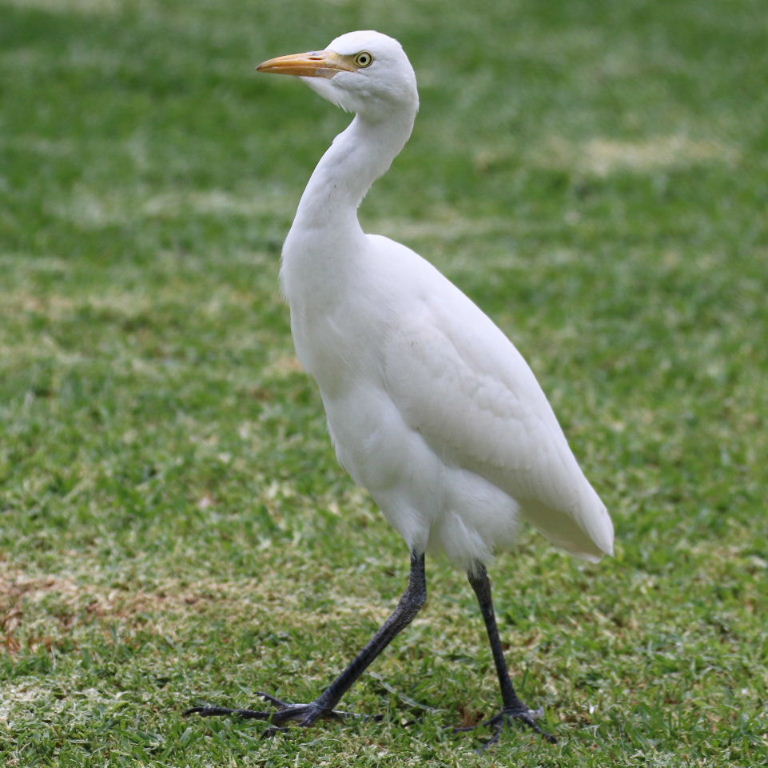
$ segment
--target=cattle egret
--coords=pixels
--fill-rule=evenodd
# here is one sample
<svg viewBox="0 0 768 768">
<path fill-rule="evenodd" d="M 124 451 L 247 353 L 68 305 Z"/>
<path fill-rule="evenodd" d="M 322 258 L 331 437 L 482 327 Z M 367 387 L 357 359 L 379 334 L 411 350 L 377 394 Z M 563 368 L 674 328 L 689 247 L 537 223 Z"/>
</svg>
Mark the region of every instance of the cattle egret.
<svg viewBox="0 0 768 768">
<path fill-rule="evenodd" d="M 274 58 L 259 65 L 259 72 L 298 76 L 325 99 L 355 114 L 350 126 L 336 137 L 311 176 L 284 245 L 280 282 L 290 305 L 292 332 L 299 359 L 318 384 L 340 464 L 370 493 L 411 549 L 410 582 L 396 609 L 360 654 L 313 703 L 292 704 L 261 693 L 276 711 L 199 707 L 189 710 L 205 716 L 232 714 L 271 721 L 271 733 L 291 722 L 304 726 L 344 714 L 334 709 L 344 694 L 426 602 L 425 552 L 443 553 L 467 573 L 484 618 L 502 694 L 502 711 L 488 721 L 495 743 L 506 723 L 518 719 L 553 741 L 536 722 L 542 712 L 529 709 L 519 698 L 510 679 L 495 618 L 486 566 L 493 554 L 514 542 L 519 518 L 526 519 L 558 546 L 594 562 L 613 551 L 613 525 L 603 503 L 580 469 L 548 401 L 524 358 L 491 320 L 438 270 L 408 247 L 382 236 L 363 233 L 355 212 L 374 181 L 383 175 L 409 139 L 419 105 L 414 71 L 399 42 L 373 30 L 342 34 L 323 50 Z"/>
</svg>

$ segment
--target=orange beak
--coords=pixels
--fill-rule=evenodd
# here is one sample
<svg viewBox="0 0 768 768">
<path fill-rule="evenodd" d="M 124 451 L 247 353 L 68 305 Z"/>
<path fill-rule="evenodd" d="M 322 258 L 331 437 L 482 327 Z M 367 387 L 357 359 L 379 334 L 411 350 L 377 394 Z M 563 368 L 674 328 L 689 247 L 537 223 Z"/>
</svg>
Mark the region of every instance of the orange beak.
<svg viewBox="0 0 768 768">
<path fill-rule="evenodd" d="M 274 74 L 282 74 L 306 77 L 318 77 L 331 78 L 342 71 L 355 71 L 355 67 L 348 61 L 351 57 L 343 56 L 332 51 L 324 50 L 325 51 L 309 52 L 282 56 L 265 61 L 257 67 L 257 71 Z"/>
</svg>

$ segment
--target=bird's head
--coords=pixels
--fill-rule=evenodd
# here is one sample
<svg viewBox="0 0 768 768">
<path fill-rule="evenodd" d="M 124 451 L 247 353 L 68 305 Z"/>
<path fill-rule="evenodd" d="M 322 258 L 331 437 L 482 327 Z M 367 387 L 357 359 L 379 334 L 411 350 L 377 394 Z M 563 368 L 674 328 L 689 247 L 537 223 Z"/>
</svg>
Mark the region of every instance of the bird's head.
<svg viewBox="0 0 768 768">
<path fill-rule="evenodd" d="M 418 97 L 415 73 L 400 43 L 389 36 L 373 31 L 357 31 L 345 34 L 335 39 L 323 50 L 278 57 L 264 62 L 257 67 L 259 72 L 298 76 L 323 97 L 346 110 L 372 120 L 383 119 L 393 112 L 407 109 L 415 114 L 418 107 Z"/>
</svg>

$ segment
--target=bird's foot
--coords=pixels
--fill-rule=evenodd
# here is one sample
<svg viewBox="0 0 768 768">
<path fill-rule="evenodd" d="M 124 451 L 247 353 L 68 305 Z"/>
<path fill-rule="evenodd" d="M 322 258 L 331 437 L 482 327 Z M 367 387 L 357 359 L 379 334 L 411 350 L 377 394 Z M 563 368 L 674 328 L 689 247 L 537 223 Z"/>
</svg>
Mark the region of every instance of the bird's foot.
<svg viewBox="0 0 768 768">
<path fill-rule="evenodd" d="M 557 739 L 541 727 L 537 721 L 544 716 L 544 709 L 531 710 L 524 706 L 518 707 L 507 707 L 490 719 L 476 725 L 456 728 L 456 732 L 472 731 L 481 726 L 487 726 L 493 729 L 493 735 L 481 744 L 480 752 L 499 742 L 503 731 L 511 722 L 515 720 L 523 722 L 551 743 L 557 743 Z"/>
<path fill-rule="evenodd" d="M 271 725 L 262 735 L 268 737 L 287 730 L 291 722 L 303 727 L 311 727 L 318 719 L 336 719 L 351 717 L 380 720 L 382 716 L 367 716 L 329 708 L 320 703 L 320 700 L 306 704 L 300 704 L 284 701 L 267 693 L 259 692 L 258 695 L 274 706 L 277 711 L 267 711 L 247 709 L 239 709 L 207 706 L 190 708 L 184 712 L 184 716 L 195 714 L 205 717 L 218 716 L 233 716 L 245 719 L 253 719 L 269 721 Z"/>
</svg>

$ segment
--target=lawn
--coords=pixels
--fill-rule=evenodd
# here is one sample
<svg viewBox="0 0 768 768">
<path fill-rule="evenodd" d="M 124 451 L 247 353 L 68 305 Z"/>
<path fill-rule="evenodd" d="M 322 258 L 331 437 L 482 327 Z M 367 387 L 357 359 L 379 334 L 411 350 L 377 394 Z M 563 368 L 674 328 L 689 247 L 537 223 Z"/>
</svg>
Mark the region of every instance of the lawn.
<svg viewBox="0 0 768 768">
<path fill-rule="evenodd" d="M 479 766 L 752 768 L 768 763 L 768 519 L 765 506 L 768 446 L 768 34 L 763 0 L 570 0 L 460 3 L 379 1 L 0 0 L 0 765 L 69 768 L 84 766 Z M 402 40 L 420 77 L 421 111 L 412 141 L 360 210 L 364 226 L 403 241 L 430 259 L 488 311 L 531 361 L 586 472 L 608 505 L 617 527 L 617 556 L 590 566 L 559 552 L 530 529 L 491 569 L 507 656 L 524 699 L 544 709 L 557 746 L 524 729 L 510 729 L 495 749 L 476 755 L 477 737 L 450 728 L 497 711 L 497 689 L 480 617 L 464 577 L 439 560 L 428 561 L 430 604 L 344 700 L 345 707 L 385 719 L 334 724 L 264 740 L 261 722 L 181 717 L 195 703 L 254 706 L 260 689 L 300 702 L 314 697 L 366 641 L 395 604 L 407 580 L 408 552 L 371 501 L 338 467 L 327 436 L 319 395 L 294 358 L 287 314 L 277 284 L 281 243 L 314 162 L 348 119 L 294 81 L 254 74 L 254 64 L 274 55 L 322 47 L 337 34 L 356 28 L 376 28 Z"/>
</svg>

